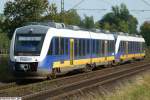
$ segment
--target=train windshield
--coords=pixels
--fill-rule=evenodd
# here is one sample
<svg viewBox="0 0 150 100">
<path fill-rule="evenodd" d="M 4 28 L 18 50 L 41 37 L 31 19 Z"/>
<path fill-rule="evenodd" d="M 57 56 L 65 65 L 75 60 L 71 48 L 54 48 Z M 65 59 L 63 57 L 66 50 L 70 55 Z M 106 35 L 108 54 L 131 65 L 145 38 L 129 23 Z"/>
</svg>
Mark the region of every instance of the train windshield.
<svg viewBox="0 0 150 100">
<path fill-rule="evenodd" d="M 14 50 L 14 54 L 17 56 L 39 56 L 41 51 L 42 46 L 44 39 L 44 35 L 40 34 L 29 34 L 31 35 L 27 34 L 17 34 L 16 36 Z"/>
</svg>

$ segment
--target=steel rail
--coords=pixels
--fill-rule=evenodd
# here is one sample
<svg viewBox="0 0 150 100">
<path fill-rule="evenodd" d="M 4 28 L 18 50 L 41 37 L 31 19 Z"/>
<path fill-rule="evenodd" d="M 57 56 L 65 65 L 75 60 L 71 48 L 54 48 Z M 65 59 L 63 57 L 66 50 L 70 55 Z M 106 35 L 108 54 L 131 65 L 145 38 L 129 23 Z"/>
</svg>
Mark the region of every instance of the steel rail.
<svg viewBox="0 0 150 100">
<path fill-rule="evenodd" d="M 33 100 L 37 99 L 36 100 L 43 98 L 41 99 L 48 99 L 46 98 L 55 99 L 61 97 L 77 92 L 79 90 L 83 89 L 97 85 L 105 84 L 106 83 L 123 77 L 139 72 L 144 70 L 150 68 L 150 63 L 146 64 L 133 67 L 126 69 L 121 70 L 109 73 L 110 74 L 104 74 L 106 75 L 99 76 L 92 78 L 80 81 L 74 82 L 73 83 L 64 85 L 60 87 L 54 89 L 50 89 L 43 91 L 28 95 L 23 96 L 21 97 L 26 100 L 33 99 L 31 100 L 35 99 Z"/>
</svg>

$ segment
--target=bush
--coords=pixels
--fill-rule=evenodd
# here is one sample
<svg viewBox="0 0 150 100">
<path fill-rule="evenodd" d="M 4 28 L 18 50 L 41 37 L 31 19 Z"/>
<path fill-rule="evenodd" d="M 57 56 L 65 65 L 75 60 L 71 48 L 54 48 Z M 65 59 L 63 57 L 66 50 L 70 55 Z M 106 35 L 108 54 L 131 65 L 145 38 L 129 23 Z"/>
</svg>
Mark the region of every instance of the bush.
<svg viewBox="0 0 150 100">
<path fill-rule="evenodd" d="M 8 60 L 8 55 L 0 55 L 0 81 L 5 81 L 14 79 L 13 78 L 13 77 L 9 69 Z"/>
</svg>

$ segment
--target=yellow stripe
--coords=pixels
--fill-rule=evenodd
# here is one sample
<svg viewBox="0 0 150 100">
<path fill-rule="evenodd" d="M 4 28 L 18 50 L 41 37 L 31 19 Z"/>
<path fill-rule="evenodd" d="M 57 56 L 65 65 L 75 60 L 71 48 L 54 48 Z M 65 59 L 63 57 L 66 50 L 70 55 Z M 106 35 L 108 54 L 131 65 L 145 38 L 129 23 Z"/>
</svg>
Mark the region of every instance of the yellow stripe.
<svg viewBox="0 0 150 100">
<path fill-rule="evenodd" d="M 91 60 L 93 64 L 94 62 L 97 63 L 101 63 L 111 61 L 112 61 L 116 58 L 113 56 L 109 57 L 102 57 L 98 58 L 86 59 L 73 60 L 73 65 L 70 64 L 70 60 L 64 61 L 64 63 L 62 63 L 59 61 L 53 63 L 53 68 L 57 68 L 60 67 L 58 68 L 65 67 L 74 67 L 74 65 L 83 65 L 91 62 Z M 140 53 L 142 54 L 132 54 L 124 55 L 120 57 L 123 61 L 124 60 L 135 58 L 141 58 L 145 56 L 145 53 Z"/>
<path fill-rule="evenodd" d="M 53 63 L 53 68 L 57 68 L 60 67 L 58 68 L 67 67 L 73 67 L 75 65 L 83 65 L 91 62 L 91 59 L 93 64 L 94 62 L 97 63 L 101 63 L 111 61 L 112 61 L 116 58 L 113 56 L 110 57 L 102 57 L 98 58 L 86 59 L 73 60 L 73 65 L 70 64 L 70 60 L 64 61 L 64 63 L 62 63 L 59 61 Z"/>
<path fill-rule="evenodd" d="M 133 54 L 123 55 L 120 57 L 122 60 L 135 58 L 141 58 L 145 56 L 145 53 L 140 53 L 138 54 Z"/>
</svg>

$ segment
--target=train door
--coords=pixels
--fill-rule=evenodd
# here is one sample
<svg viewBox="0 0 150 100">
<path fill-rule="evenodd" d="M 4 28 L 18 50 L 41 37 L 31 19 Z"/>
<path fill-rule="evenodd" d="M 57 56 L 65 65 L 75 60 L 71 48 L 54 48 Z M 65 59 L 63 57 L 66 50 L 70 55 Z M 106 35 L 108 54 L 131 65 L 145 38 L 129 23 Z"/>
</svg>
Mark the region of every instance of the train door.
<svg viewBox="0 0 150 100">
<path fill-rule="evenodd" d="M 108 41 L 105 41 L 104 44 L 105 44 L 104 47 L 104 52 L 105 60 L 107 60 L 108 50 Z"/>
<path fill-rule="evenodd" d="M 125 51 L 126 57 L 128 60 L 128 42 L 126 42 L 126 43 L 125 47 L 126 45 Z"/>
<path fill-rule="evenodd" d="M 73 65 L 74 55 L 74 39 L 70 39 L 70 65 Z"/>
</svg>

